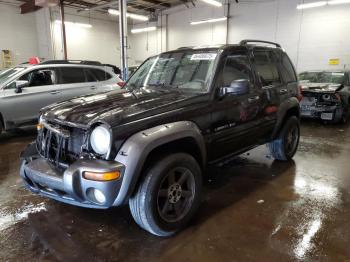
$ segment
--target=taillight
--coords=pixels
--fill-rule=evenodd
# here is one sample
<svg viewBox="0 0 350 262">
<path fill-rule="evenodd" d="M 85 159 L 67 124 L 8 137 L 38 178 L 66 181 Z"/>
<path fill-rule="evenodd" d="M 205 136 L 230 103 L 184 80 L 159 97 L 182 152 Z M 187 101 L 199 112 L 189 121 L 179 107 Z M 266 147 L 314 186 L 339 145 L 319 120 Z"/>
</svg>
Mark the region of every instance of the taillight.
<svg viewBox="0 0 350 262">
<path fill-rule="evenodd" d="M 337 92 L 335 95 L 337 101 L 341 101 L 341 98 L 339 94 Z"/>
<path fill-rule="evenodd" d="M 125 82 L 121 81 L 122 82 L 119 82 L 116 84 L 122 88 L 124 88 L 126 84 Z"/>
<path fill-rule="evenodd" d="M 300 102 L 303 98 L 302 86 L 300 85 L 299 84 L 297 94 L 297 98 L 299 101 Z"/>
</svg>

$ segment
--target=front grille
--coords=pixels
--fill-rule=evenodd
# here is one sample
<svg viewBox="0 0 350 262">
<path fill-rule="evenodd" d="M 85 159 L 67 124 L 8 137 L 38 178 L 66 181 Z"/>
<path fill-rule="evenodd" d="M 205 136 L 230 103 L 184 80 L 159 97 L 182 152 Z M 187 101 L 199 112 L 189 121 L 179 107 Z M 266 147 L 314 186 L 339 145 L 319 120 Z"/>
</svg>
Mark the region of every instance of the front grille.
<svg viewBox="0 0 350 262">
<path fill-rule="evenodd" d="M 75 128 L 63 127 L 55 125 L 50 123 L 50 125 L 57 129 L 68 131 L 70 135 L 68 137 L 61 134 L 45 127 L 39 131 L 37 139 L 37 147 L 39 154 L 57 167 L 66 168 L 72 163 L 78 159 L 83 151 L 83 147 L 85 138 L 85 131 L 81 129 Z"/>
</svg>

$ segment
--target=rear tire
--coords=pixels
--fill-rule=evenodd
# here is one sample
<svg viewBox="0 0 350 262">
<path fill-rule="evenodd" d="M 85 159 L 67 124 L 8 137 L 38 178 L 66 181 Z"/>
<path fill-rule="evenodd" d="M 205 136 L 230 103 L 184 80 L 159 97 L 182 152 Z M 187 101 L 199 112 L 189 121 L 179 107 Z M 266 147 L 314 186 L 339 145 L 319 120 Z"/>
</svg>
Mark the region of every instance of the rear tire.
<svg viewBox="0 0 350 262">
<path fill-rule="evenodd" d="M 129 205 L 132 216 L 138 225 L 147 231 L 155 235 L 164 237 L 171 236 L 186 226 L 198 209 L 200 202 L 202 183 L 202 172 L 197 162 L 191 155 L 184 153 L 174 153 L 158 159 L 154 163 L 151 167 L 146 170 L 145 175 L 138 187 L 136 192 L 129 200 Z"/>
<path fill-rule="evenodd" d="M 300 123 L 297 117 L 293 116 L 288 118 L 280 132 L 277 138 L 268 144 L 269 149 L 272 156 L 277 160 L 284 161 L 288 161 L 292 159 L 296 152 L 298 147 L 300 136 Z"/>
</svg>

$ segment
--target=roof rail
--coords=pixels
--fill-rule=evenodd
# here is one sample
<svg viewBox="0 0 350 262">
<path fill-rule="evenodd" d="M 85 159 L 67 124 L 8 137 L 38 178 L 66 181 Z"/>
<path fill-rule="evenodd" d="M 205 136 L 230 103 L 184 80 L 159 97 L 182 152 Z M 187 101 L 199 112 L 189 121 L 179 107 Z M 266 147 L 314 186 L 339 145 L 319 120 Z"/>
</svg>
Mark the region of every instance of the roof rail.
<svg viewBox="0 0 350 262">
<path fill-rule="evenodd" d="M 238 44 L 243 45 L 247 45 L 249 43 L 263 43 L 273 45 L 277 47 L 277 48 L 281 48 L 281 45 L 277 43 L 268 41 L 258 40 L 253 40 L 247 39 L 249 40 L 243 40 Z"/>
<path fill-rule="evenodd" d="M 43 64 L 76 64 L 93 65 L 101 65 L 101 63 L 97 61 L 79 60 L 50 60 L 40 63 Z"/>
</svg>

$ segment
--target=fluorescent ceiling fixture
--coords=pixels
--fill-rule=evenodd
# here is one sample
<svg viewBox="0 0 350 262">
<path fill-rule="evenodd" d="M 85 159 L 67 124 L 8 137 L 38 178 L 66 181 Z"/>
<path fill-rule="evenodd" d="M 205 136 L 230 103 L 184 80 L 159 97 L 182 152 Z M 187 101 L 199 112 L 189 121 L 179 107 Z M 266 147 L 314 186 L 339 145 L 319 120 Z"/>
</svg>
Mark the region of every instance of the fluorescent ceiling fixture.
<svg viewBox="0 0 350 262">
<path fill-rule="evenodd" d="M 325 6 L 327 5 L 327 1 L 318 1 L 320 2 L 315 2 L 303 4 L 297 5 L 297 9 L 305 9 L 319 7 Z"/>
<path fill-rule="evenodd" d="M 131 29 L 131 33 L 140 33 L 144 32 L 155 31 L 156 29 L 156 27 L 154 26 L 150 27 L 140 28 Z"/>
<path fill-rule="evenodd" d="M 350 3 L 350 0 L 331 0 L 333 1 L 328 1 L 328 4 L 331 5 L 343 4 L 347 4 Z"/>
<path fill-rule="evenodd" d="M 148 21 L 149 19 L 149 17 L 142 15 L 135 14 L 131 13 L 126 13 L 126 17 L 128 17 L 132 19 L 143 21 Z M 113 9 L 108 9 L 108 12 L 109 14 L 119 16 L 120 14 L 119 10 Z"/>
<path fill-rule="evenodd" d="M 200 0 L 206 3 L 214 6 L 221 7 L 222 5 L 222 3 L 214 0 Z"/>
<path fill-rule="evenodd" d="M 227 17 L 221 17 L 223 18 L 218 18 L 205 20 L 197 21 L 191 21 L 190 23 L 191 25 L 195 25 L 207 23 L 213 23 L 227 20 Z"/>
<path fill-rule="evenodd" d="M 68 26 L 73 26 L 85 28 L 90 28 L 93 26 L 90 24 L 80 23 L 65 21 L 65 25 Z M 59 24 L 63 23 L 59 20 L 55 20 L 55 23 Z"/>
</svg>

